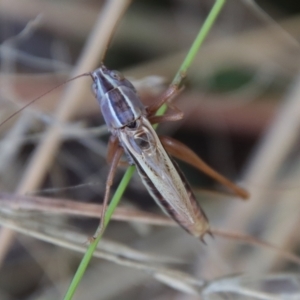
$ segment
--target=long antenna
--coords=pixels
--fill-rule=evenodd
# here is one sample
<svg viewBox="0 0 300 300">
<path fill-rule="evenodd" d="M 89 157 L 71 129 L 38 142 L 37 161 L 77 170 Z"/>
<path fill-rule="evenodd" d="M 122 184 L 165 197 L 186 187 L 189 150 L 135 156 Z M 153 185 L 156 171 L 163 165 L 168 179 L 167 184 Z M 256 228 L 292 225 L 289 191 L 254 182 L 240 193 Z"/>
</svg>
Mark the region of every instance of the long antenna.
<svg viewBox="0 0 300 300">
<path fill-rule="evenodd" d="M 37 101 L 49 93 L 68 83 L 81 77 L 87 76 L 91 76 L 91 73 L 83 73 L 83 74 L 76 76 L 58 85 L 51 89 L 34 99 L 29 102 L 21 108 L 15 112 L 6 119 L 0 123 L 0 127 L 1 126 L 7 122 L 18 114 L 29 106 Z"/>
</svg>

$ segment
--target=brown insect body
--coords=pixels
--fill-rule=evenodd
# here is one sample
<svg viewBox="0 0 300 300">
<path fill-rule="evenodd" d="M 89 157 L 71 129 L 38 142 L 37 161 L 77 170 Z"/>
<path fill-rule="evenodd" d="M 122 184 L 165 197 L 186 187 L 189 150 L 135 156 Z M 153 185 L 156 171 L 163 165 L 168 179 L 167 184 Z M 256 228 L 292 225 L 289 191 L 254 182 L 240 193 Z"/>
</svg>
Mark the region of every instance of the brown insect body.
<svg viewBox="0 0 300 300">
<path fill-rule="evenodd" d="M 180 89 L 175 85 L 169 87 L 158 102 L 149 107 L 145 107 L 140 100 L 133 85 L 117 71 L 111 71 L 103 65 L 92 73 L 85 73 L 68 81 L 84 76 L 91 76 L 93 80 L 93 89 L 108 128 L 112 135 L 109 143 L 108 160 L 111 164 L 107 180 L 100 225 L 94 237 L 101 233 L 104 228 L 104 214 L 109 198 L 109 193 L 118 164 L 124 152 L 126 153 L 130 164 L 135 164 L 144 184 L 161 209 L 171 217 L 182 227 L 192 235 L 202 239 L 205 234 L 210 233 L 208 219 L 198 203 L 185 177 L 175 162 L 171 158 L 168 153 L 194 166 L 229 188 L 242 198 L 247 199 L 249 195 L 245 190 L 237 186 L 225 177 L 215 171 L 204 162 L 190 149 L 183 144 L 169 137 L 158 137 L 151 124 L 166 121 L 175 121 L 181 119 L 183 115 L 179 110 L 175 113 L 162 116 L 155 115 L 160 106 L 176 96 Z M 1 125 L 6 122 L 29 105 L 42 97 L 42 95 L 29 103 L 0 124 Z"/>
<path fill-rule="evenodd" d="M 123 152 L 127 154 L 129 163 L 136 165 L 138 171 L 146 188 L 164 212 L 171 216 L 176 222 L 192 235 L 202 239 L 205 233 L 210 233 L 208 219 L 198 204 L 192 191 L 183 174 L 169 156 L 167 151 L 176 157 L 194 165 L 204 172 L 228 187 L 243 198 L 248 198 L 247 192 L 240 188 L 205 164 L 194 152 L 179 142 L 167 137 L 159 138 L 151 124 L 166 121 L 173 121 L 181 119 L 183 115 L 179 112 L 170 115 L 159 116 L 155 115 L 160 106 L 168 101 L 178 94 L 179 90 L 176 85 L 170 86 L 158 103 L 146 108 L 140 100 L 133 85 L 119 72 L 109 70 L 103 65 L 91 74 L 93 81 L 93 89 L 100 106 L 105 121 L 112 136 L 110 140 L 108 156 L 111 163 L 111 167 L 108 177 L 103 205 L 104 209 L 108 202 L 110 188 L 114 174 Z M 101 233 L 104 227 L 103 216 L 96 235 Z"/>
</svg>

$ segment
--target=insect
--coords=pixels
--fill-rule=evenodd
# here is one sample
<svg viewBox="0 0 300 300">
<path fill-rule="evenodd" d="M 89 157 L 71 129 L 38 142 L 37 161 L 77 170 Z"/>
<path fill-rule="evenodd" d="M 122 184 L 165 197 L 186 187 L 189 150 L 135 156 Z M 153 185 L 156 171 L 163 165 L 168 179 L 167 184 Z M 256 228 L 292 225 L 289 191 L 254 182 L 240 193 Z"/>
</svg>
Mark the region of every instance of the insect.
<svg viewBox="0 0 300 300">
<path fill-rule="evenodd" d="M 211 168 L 186 146 L 173 138 L 164 136 L 159 137 L 151 124 L 169 121 L 175 121 L 184 117 L 181 111 L 169 102 L 181 91 L 177 85 L 171 85 L 162 95 L 157 102 L 147 107 L 143 105 L 132 83 L 123 76 L 120 72 L 107 69 L 103 63 L 95 72 L 81 74 L 67 81 L 68 82 L 84 76 L 91 76 L 93 83 L 93 91 L 101 109 L 104 119 L 111 134 L 108 146 L 107 160 L 111 164 L 106 183 L 103 205 L 99 226 L 93 238 L 97 237 L 104 229 L 104 217 L 109 198 L 110 190 L 117 167 L 124 153 L 127 157 L 129 164 L 135 165 L 144 184 L 151 195 L 164 212 L 171 217 L 184 229 L 192 235 L 203 240 L 203 236 L 207 233 L 211 234 L 209 228 L 209 222 L 204 212 L 199 205 L 186 178 L 170 155 L 192 165 L 217 181 L 226 186 L 243 199 L 247 199 L 250 195 L 244 190 Z M 155 113 L 163 104 L 167 104 L 174 111 L 158 117 Z M 62 85 L 59 85 L 27 104 L 4 121 L 0 126 L 9 120 L 22 110 L 48 93 Z"/>
<path fill-rule="evenodd" d="M 205 163 L 190 149 L 183 144 L 169 137 L 158 137 L 151 124 L 167 121 L 175 121 L 180 119 L 184 116 L 177 108 L 169 104 L 174 111 L 161 117 L 155 115 L 160 106 L 167 103 L 181 91 L 177 85 L 170 86 L 157 102 L 147 108 L 143 105 L 132 83 L 119 72 L 107 69 L 103 64 L 90 74 L 93 80 L 93 90 L 96 98 L 99 103 L 102 113 L 111 135 L 109 142 L 107 158 L 111 165 L 107 180 L 100 225 L 95 237 L 102 232 L 104 223 L 104 214 L 109 198 L 109 193 L 117 167 L 124 152 L 130 165 L 135 165 L 144 184 L 149 192 L 163 211 L 175 220 L 178 224 L 195 237 L 202 239 L 206 233 L 210 233 L 208 219 L 196 200 L 191 188 L 180 169 L 170 156 L 171 155 L 193 165 L 221 183 L 225 185 L 242 198 L 248 198 L 248 193 L 212 169 Z"/>
</svg>

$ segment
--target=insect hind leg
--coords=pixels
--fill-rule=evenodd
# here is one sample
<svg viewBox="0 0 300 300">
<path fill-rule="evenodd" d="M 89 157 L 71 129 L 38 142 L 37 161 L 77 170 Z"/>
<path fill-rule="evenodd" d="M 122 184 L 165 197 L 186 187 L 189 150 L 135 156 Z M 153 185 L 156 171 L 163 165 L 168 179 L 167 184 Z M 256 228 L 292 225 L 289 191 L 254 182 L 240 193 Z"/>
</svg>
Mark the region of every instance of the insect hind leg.
<svg viewBox="0 0 300 300">
<path fill-rule="evenodd" d="M 242 199 L 249 199 L 249 193 L 242 188 L 236 185 L 224 176 L 219 173 L 206 164 L 197 154 L 185 145 L 178 141 L 170 137 L 164 136 L 160 136 L 160 139 L 163 145 L 169 154 L 193 166 L 204 173 L 220 183 L 224 185 L 232 191 Z"/>
</svg>

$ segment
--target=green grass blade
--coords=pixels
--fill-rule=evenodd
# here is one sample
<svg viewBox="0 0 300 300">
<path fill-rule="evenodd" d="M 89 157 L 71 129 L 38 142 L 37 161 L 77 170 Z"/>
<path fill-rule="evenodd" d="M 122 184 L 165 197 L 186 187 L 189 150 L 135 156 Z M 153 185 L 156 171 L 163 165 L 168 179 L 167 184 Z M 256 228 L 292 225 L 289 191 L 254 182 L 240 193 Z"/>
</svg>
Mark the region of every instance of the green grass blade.
<svg viewBox="0 0 300 300">
<path fill-rule="evenodd" d="M 171 84 L 178 84 L 179 86 L 182 77 L 181 74 L 186 74 L 188 69 L 192 63 L 202 44 L 208 34 L 214 23 L 224 4 L 225 4 L 225 0 L 216 0 L 215 4 L 209 14 L 199 32 L 186 57 L 173 80 Z M 71 300 L 81 279 L 83 276 L 85 271 L 102 236 L 103 235 L 99 235 L 96 240 L 91 243 L 86 252 L 81 262 L 65 296 L 63 300 Z M 105 227 L 107 226 L 113 213 L 117 206 L 136 168 L 132 166 L 127 169 L 127 170 L 114 195 L 109 205 L 105 214 L 105 219 L 104 221 Z M 168 106 L 164 105 L 157 112 L 158 115 L 162 115 L 166 110 Z"/>
<path fill-rule="evenodd" d="M 216 0 L 215 4 L 210 12 L 201 28 L 190 49 L 178 71 L 175 76 L 172 82 L 173 85 L 180 85 L 183 75 L 187 74 L 188 69 L 191 65 L 203 43 L 208 34 L 216 20 L 224 5 L 226 0 Z M 157 115 L 163 115 L 168 107 L 165 104 L 158 110 Z"/>
<path fill-rule="evenodd" d="M 215 4 L 206 19 L 198 34 L 193 43 L 187 55 L 179 69 L 173 80 L 172 84 L 180 84 L 181 76 L 182 78 L 181 74 L 186 74 L 188 69 L 191 65 L 200 48 L 212 27 L 215 22 L 217 17 L 222 9 L 225 3 L 225 0 L 216 0 Z"/>
<path fill-rule="evenodd" d="M 76 274 L 75 274 L 67 292 L 64 299 L 68 300 L 72 299 L 78 285 L 85 271 L 102 236 L 103 235 L 99 235 L 89 246 L 77 270 Z M 104 226 L 107 226 L 111 217 L 121 198 L 135 170 L 135 166 L 130 166 L 127 170 L 122 179 L 108 207 L 105 215 L 105 219 Z"/>
</svg>

